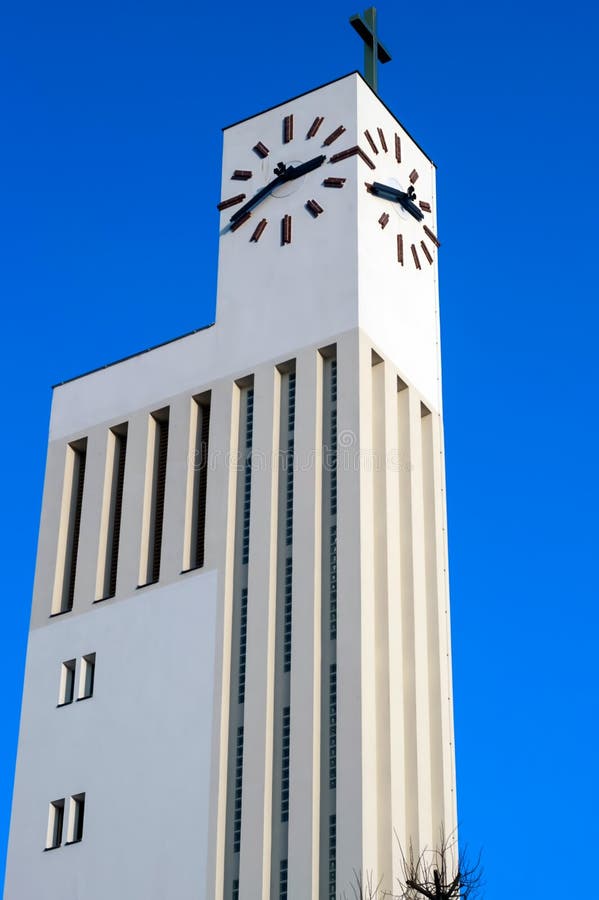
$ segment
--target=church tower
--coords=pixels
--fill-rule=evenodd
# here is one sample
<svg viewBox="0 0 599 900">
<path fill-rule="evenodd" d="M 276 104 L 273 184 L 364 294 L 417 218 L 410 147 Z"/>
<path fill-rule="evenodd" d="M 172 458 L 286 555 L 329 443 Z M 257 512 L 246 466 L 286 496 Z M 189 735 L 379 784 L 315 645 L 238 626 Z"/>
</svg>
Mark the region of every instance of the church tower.
<svg viewBox="0 0 599 900">
<path fill-rule="evenodd" d="M 400 849 L 432 847 L 456 826 L 437 262 L 435 166 L 364 79 L 355 72 L 224 129 L 216 321 L 213 325 L 57 387 L 54 392 L 4 899 L 110 900 L 332 900 L 350 892 L 355 870 L 369 874 L 391 892 L 401 865 Z"/>
</svg>

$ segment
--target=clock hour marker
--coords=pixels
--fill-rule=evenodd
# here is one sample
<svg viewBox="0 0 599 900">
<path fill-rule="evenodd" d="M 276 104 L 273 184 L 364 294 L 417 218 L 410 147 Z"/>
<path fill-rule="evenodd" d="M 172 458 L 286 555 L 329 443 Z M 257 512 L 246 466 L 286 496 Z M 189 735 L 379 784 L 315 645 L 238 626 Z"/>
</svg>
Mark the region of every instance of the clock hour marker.
<svg viewBox="0 0 599 900">
<path fill-rule="evenodd" d="M 327 177 L 323 182 L 323 186 L 327 187 L 340 188 L 344 186 L 346 180 L 345 178 Z"/>
<path fill-rule="evenodd" d="M 269 154 L 269 150 L 262 142 L 258 142 L 253 148 L 253 149 L 261 158 L 265 158 Z"/>
<path fill-rule="evenodd" d="M 222 201 L 217 205 L 217 209 L 221 210 L 221 211 L 230 207 L 236 205 L 240 203 L 245 199 L 246 195 L 244 194 L 240 194 L 235 196 L 228 199 Z"/>
<path fill-rule="evenodd" d="M 336 163 L 351 157 L 357 154 L 373 171 L 376 167 L 375 164 L 371 161 L 364 151 L 363 152 L 359 146 L 355 146 L 346 150 L 333 155 L 329 158 L 331 163 Z"/>
<path fill-rule="evenodd" d="M 258 242 L 267 225 L 267 221 L 264 217 L 258 224 L 255 229 L 249 241 Z"/>
<path fill-rule="evenodd" d="M 382 149 L 385 153 L 388 152 L 388 149 L 385 137 L 383 131 L 379 126 L 377 130 Z"/>
<path fill-rule="evenodd" d="M 307 139 L 313 138 L 318 131 L 325 117 L 317 116 L 314 120 L 311 126 L 306 135 Z"/>
<path fill-rule="evenodd" d="M 322 207 L 313 199 L 306 202 L 306 207 L 315 218 L 319 215 L 324 211 Z"/>
<path fill-rule="evenodd" d="M 378 149 L 369 131 L 367 129 L 364 133 L 364 134 L 372 150 L 375 154 L 378 154 Z"/>
<path fill-rule="evenodd" d="M 230 226 L 230 231 L 234 232 L 250 219 L 252 213 L 248 211 L 242 217 L 237 220 Z"/>
<path fill-rule="evenodd" d="M 433 263 L 433 258 L 424 241 L 420 242 L 422 250 L 430 265 L 431 264 Z"/>
<path fill-rule="evenodd" d="M 366 182 L 364 183 L 366 188 L 369 193 L 373 193 L 373 184 L 371 183 Z"/>
<path fill-rule="evenodd" d="M 414 244 L 411 245 L 411 250 L 414 261 L 416 268 L 416 269 L 421 270 L 421 266 L 418 255 L 417 250 Z"/>
<path fill-rule="evenodd" d="M 327 138 L 323 142 L 323 146 L 328 146 L 341 136 L 346 130 L 344 126 L 340 126 L 329 134 Z"/>
<path fill-rule="evenodd" d="M 418 173 L 414 168 L 410 174 L 409 179 L 412 185 L 413 184 L 417 181 L 418 177 Z"/>
<path fill-rule="evenodd" d="M 431 212 L 431 205 L 427 202 L 423 201 L 419 201 L 419 205 L 422 210 L 426 212 Z"/>
<path fill-rule="evenodd" d="M 284 143 L 289 143 L 293 138 L 293 114 L 284 117 L 284 123 L 283 130 L 284 134 L 283 139 Z"/>
<path fill-rule="evenodd" d="M 403 266 L 404 264 L 403 239 L 403 235 L 399 234 L 397 236 L 397 255 L 398 263 Z"/>
<path fill-rule="evenodd" d="M 249 180 L 252 176 L 252 170 L 240 170 L 236 169 L 231 177 L 232 180 Z"/>
<path fill-rule="evenodd" d="M 289 244 L 291 243 L 291 215 L 285 215 L 281 222 L 281 241 L 282 245 Z"/>
<path fill-rule="evenodd" d="M 435 234 L 425 225 L 423 227 L 424 231 L 426 234 L 435 245 L 435 246 L 439 247 L 441 246 L 439 241 Z"/>
<path fill-rule="evenodd" d="M 397 163 L 401 163 L 401 142 L 399 134 L 395 134 L 395 155 Z"/>
<path fill-rule="evenodd" d="M 378 221 L 379 225 L 380 224 L 382 229 L 384 229 L 388 223 L 389 221 L 389 216 L 387 213 L 383 213 L 380 217 Z"/>
</svg>

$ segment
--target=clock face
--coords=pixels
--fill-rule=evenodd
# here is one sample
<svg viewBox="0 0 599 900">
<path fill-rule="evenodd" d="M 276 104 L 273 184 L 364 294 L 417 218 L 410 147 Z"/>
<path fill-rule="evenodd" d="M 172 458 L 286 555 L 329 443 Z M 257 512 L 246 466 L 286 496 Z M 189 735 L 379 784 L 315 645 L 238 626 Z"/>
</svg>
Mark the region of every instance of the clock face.
<svg viewBox="0 0 599 900">
<path fill-rule="evenodd" d="M 402 160 L 402 146 L 400 134 L 379 128 L 364 131 L 362 146 L 343 147 L 343 136 L 347 129 L 342 124 L 325 127 L 323 115 L 304 122 L 290 114 L 281 119 L 281 141 L 268 145 L 261 139 L 248 147 L 245 159 L 231 172 L 232 192 L 217 205 L 230 216 L 224 230 L 234 233 L 243 228 L 250 242 L 258 244 L 267 228 L 278 228 L 282 248 L 293 241 L 293 215 L 304 215 L 315 220 L 325 213 L 329 190 L 335 192 L 344 187 L 346 179 L 335 174 L 335 164 L 356 155 L 370 172 L 372 180 L 363 183 L 373 200 L 373 213 L 386 240 L 392 232 L 393 254 L 400 266 L 411 266 L 418 271 L 434 263 L 434 253 L 440 244 L 432 228 L 432 200 L 417 193 L 418 171 Z M 299 214 L 296 194 L 301 198 Z M 294 195 L 293 206 L 288 200 Z"/>
<path fill-rule="evenodd" d="M 279 228 L 281 247 L 293 243 L 293 219 L 287 199 L 295 195 L 301 196 L 302 213 L 314 221 L 325 212 L 327 191 L 343 189 L 346 179 L 330 174 L 327 162 L 333 162 L 332 157 L 328 159 L 328 148 L 346 132 L 344 125 L 338 125 L 329 132 L 323 127 L 324 117 L 318 116 L 305 123 L 294 122 L 294 114 L 283 117 L 281 124 L 281 142 L 270 146 L 260 139 L 248 149 L 246 166 L 232 170 L 230 182 L 243 183 L 243 189 L 222 200 L 218 205 L 219 210 L 231 210 L 227 230 L 234 233 L 243 227 L 251 242 L 257 244 L 267 228 Z M 292 207 L 297 210 L 297 200 Z M 294 140 L 296 133 L 301 140 Z"/>
<path fill-rule="evenodd" d="M 365 188 L 373 199 L 373 213 L 382 233 L 393 232 L 392 252 L 400 266 L 409 266 L 418 271 L 434 263 L 434 254 L 441 244 L 432 228 L 432 198 L 421 194 L 418 188 L 419 172 L 402 160 L 402 137 L 395 132 L 388 137 L 380 126 L 376 130 L 363 132 L 366 142 L 376 162 L 376 177 L 364 183 Z"/>
</svg>

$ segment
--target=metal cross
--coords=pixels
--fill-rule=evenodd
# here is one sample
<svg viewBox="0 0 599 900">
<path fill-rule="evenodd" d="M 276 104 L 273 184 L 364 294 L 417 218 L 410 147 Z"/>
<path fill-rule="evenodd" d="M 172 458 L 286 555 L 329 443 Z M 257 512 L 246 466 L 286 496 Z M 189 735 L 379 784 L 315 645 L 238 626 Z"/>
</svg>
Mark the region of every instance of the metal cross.
<svg viewBox="0 0 599 900">
<path fill-rule="evenodd" d="M 377 62 L 386 63 L 391 60 L 391 56 L 382 44 L 378 40 L 376 28 L 376 7 L 369 7 L 362 16 L 358 14 L 352 16 L 349 21 L 352 26 L 363 40 L 365 44 L 364 51 L 364 67 L 365 79 L 372 89 L 377 93 Z"/>
</svg>

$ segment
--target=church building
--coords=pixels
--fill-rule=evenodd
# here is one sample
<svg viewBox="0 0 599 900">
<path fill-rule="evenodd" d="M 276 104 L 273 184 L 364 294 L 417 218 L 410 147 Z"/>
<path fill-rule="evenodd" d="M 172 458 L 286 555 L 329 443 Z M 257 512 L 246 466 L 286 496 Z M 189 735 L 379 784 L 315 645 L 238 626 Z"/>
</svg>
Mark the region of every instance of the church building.
<svg viewBox="0 0 599 900">
<path fill-rule="evenodd" d="M 409 844 L 418 852 L 456 830 L 456 815 L 438 287 L 435 165 L 360 74 L 353 73 L 224 128 L 217 300 L 214 324 L 54 388 L 7 866 L 6 900 L 338 900 L 362 872 L 392 893 Z"/>
</svg>

